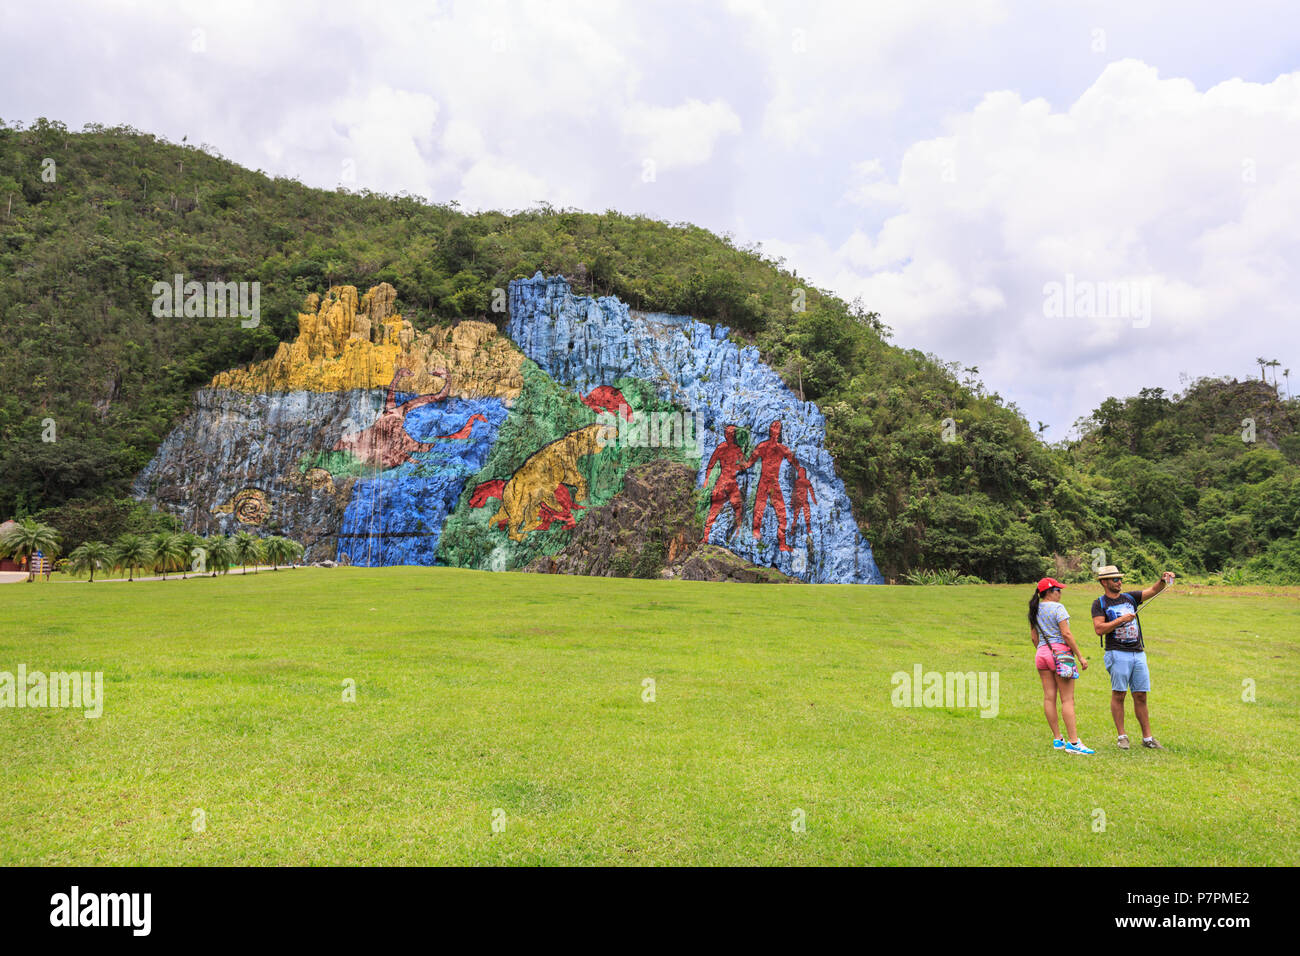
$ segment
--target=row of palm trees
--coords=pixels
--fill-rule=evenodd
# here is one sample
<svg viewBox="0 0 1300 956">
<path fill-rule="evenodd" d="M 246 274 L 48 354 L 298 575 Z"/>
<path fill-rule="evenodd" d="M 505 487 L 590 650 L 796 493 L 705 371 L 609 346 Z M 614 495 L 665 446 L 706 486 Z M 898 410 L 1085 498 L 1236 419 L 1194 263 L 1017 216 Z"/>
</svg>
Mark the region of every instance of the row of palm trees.
<svg viewBox="0 0 1300 956">
<path fill-rule="evenodd" d="M 92 583 L 95 573 L 118 569 L 126 571 L 131 582 L 137 570 L 150 570 L 166 579 L 168 573 L 179 572 L 184 580 L 190 574 L 227 574 L 232 566 L 253 567 L 269 562 L 276 571 L 280 565 L 293 565 L 303 556 L 305 548 L 294 540 L 280 536 L 258 537 L 244 530 L 229 537 L 218 535 L 203 537 L 189 532 L 159 532 L 151 535 L 123 534 L 111 543 L 86 540 L 68 555 L 62 567 L 74 574 L 88 573 Z M 60 536 L 54 528 L 27 518 L 0 536 L 0 557 L 27 558 L 29 571 L 28 582 L 34 580 L 35 571 L 30 557 L 38 551 L 51 560 L 58 555 Z"/>
</svg>

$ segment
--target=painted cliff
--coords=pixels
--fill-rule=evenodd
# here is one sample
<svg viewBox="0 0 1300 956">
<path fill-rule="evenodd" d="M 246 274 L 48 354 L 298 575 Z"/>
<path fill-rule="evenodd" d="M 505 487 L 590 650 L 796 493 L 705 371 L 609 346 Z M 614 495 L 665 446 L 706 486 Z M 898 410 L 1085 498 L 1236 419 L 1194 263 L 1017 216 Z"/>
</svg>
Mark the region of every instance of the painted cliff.
<svg viewBox="0 0 1300 956">
<path fill-rule="evenodd" d="M 434 564 L 442 527 L 459 500 L 467 479 L 481 469 L 509 407 L 523 387 L 522 356 L 490 323 L 476 322 L 418 332 L 394 310 L 395 291 L 385 283 L 359 298 L 354 287 L 344 286 L 308 298 L 294 343 L 281 343 L 275 356 L 253 366 L 220 374 L 196 396 L 195 409 L 169 437 L 136 482 L 135 493 L 180 516 L 185 527 L 202 533 L 262 530 L 288 534 L 306 545 L 308 559 L 370 565 Z"/>
<path fill-rule="evenodd" d="M 205 533 L 249 529 L 288 534 L 306 544 L 308 559 L 364 565 L 445 564 L 478 568 L 767 580 L 787 575 L 807 581 L 880 582 L 868 545 L 859 532 L 824 442 L 824 420 L 815 405 L 799 401 L 752 349 L 737 347 L 719 330 L 684 317 L 634 313 L 616 299 L 575 297 L 564 279 L 537 277 L 510 283 L 508 337 L 488 322 L 470 322 L 418 331 L 395 311 L 396 292 L 385 283 L 361 296 L 349 285 L 306 299 L 297 336 L 268 360 L 217 375 L 136 482 L 136 494 L 179 516 L 186 528 Z M 586 532 L 576 534 L 587 515 L 596 515 Z M 681 479 L 697 476 L 689 491 Z"/>
<path fill-rule="evenodd" d="M 636 312 L 614 297 L 577 297 L 563 278 L 537 276 L 509 284 L 510 338 L 551 377 L 581 395 L 622 377 L 651 383 L 660 398 L 691 413 L 701 425 L 699 485 L 707 490 L 710 503 L 703 532 L 708 543 L 721 544 L 750 561 L 810 582 L 882 583 L 870 546 L 856 526 L 848 497 L 825 445 L 825 421 L 815 403 L 801 401 L 760 358 L 756 349 L 738 346 L 728 339 L 728 331 L 681 316 Z"/>
</svg>

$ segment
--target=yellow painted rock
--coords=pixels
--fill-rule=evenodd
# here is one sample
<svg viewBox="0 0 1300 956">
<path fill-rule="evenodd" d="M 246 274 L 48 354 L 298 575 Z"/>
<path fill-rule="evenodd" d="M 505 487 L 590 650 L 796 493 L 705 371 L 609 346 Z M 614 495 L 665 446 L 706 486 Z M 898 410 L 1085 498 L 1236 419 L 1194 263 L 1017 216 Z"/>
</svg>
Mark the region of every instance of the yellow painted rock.
<svg viewBox="0 0 1300 956">
<path fill-rule="evenodd" d="M 240 523 L 252 525 L 261 525 L 270 513 L 270 502 L 266 494 L 259 489 L 246 488 L 237 492 L 227 503 L 212 508 L 212 513 L 233 514 Z"/>
<path fill-rule="evenodd" d="M 216 375 L 211 386 L 256 394 L 300 390 L 322 392 L 387 387 L 398 369 L 407 367 L 413 375 L 403 382 L 403 389 L 426 395 L 441 390 L 445 381 L 438 372 L 446 368 L 452 397 L 495 397 L 511 403 L 523 387 L 521 368 L 523 354 L 489 322 L 465 321 L 453 328 L 436 327 L 420 333 L 393 311 L 397 294 L 392 286 L 383 282 L 359 298 L 354 286 L 333 286 L 325 296 L 309 295 L 298 318 L 299 333 L 293 342 L 280 344 L 275 355 L 263 362 Z"/>
<path fill-rule="evenodd" d="M 544 446 L 527 459 L 504 485 L 501 507 L 489 522 L 495 526 L 504 524 L 510 537 L 520 541 L 526 534 L 539 528 L 542 522 L 541 511 L 543 505 L 554 511 L 565 510 L 554 494 L 561 483 L 576 488 L 575 504 L 586 500 L 588 491 L 586 480 L 578 467 L 578 459 L 599 452 L 602 447 L 601 434 L 606 425 L 594 424 L 576 430 Z"/>
<path fill-rule="evenodd" d="M 329 471 L 320 467 L 312 467 L 303 472 L 295 472 L 289 475 L 286 480 L 290 484 L 302 490 L 312 490 L 327 489 L 331 492 L 335 490 L 333 478 Z"/>
</svg>

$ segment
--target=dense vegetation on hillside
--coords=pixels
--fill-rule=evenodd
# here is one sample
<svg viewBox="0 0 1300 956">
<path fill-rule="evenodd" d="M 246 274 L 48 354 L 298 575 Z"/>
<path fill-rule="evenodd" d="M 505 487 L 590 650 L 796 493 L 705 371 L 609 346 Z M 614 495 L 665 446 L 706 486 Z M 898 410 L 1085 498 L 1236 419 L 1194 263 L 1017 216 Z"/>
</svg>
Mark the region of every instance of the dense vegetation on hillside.
<svg viewBox="0 0 1300 956">
<path fill-rule="evenodd" d="M 1166 562 L 1191 571 L 1230 569 L 1229 580 L 1300 583 L 1300 401 L 1279 399 L 1278 389 L 1268 382 L 1201 379 L 1179 396 L 1168 396 L 1160 389 L 1146 389 L 1128 400 L 1107 399 L 1085 423 L 1085 436 L 1067 452 L 1088 486 L 1100 496 L 1117 530 L 1111 539 L 1132 565 L 1151 569 Z"/>
<path fill-rule="evenodd" d="M 341 281 L 363 287 L 386 280 L 398 289 L 400 310 L 419 327 L 475 316 L 501 322 L 492 291 L 536 271 L 566 274 L 580 290 L 617 295 L 636 308 L 693 314 L 757 345 L 788 383 L 825 409 L 831 448 L 882 570 L 890 577 L 923 568 L 960 571 L 992 580 L 1031 580 L 1043 572 L 1084 573 L 1096 547 L 1144 572 L 1168 561 L 1186 572 L 1246 569 L 1256 579 L 1300 579 L 1300 545 L 1296 545 L 1300 411 L 1267 386 L 1200 382 L 1178 401 L 1155 391 L 1101 405 L 1074 447 L 1046 447 L 1016 410 L 953 364 L 894 346 L 879 315 L 807 286 L 778 263 L 700 228 L 611 212 L 596 214 L 546 208 L 471 215 L 409 197 L 315 189 L 241 168 L 209 152 L 126 129 L 89 128 L 78 134 L 43 119 L 29 128 L 0 125 L 0 382 L 0 518 L 36 514 L 65 533 L 65 550 L 90 537 L 149 532 L 169 522 L 127 502 L 129 484 L 188 406 L 192 392 L 218 371 L 267 356 L 296 330 L 296 313 L 305 295 Z M 260 281 L 262 324 L 246 330 L 237 319 L 155 318 L 151 286 L 178 273 L 193 281 Z M 1255 445 L 1240 440 L 1242 417 L 1261 421 Z"/>
</svg>

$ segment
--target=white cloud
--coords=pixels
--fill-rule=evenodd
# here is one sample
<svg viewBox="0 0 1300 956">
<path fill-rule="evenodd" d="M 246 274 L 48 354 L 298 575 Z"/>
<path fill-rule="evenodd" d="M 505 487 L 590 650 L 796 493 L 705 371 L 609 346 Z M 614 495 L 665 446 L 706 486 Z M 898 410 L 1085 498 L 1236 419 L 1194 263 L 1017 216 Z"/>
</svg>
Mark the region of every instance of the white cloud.
<svg viewBox="0 0 1300 956">
<path fill-rule="evenodd" d="M 857 163 L 852 170 L 852 176 L 855 182 L 846 195 L 846 199 L 857 205 L 870 206 L 877 204 L 896 204 L 901 196 L 897 185 L 887 179 L 882 162 L 878 158 Z"/>
<path fill-rule="evenodd" d="M 741 120 L 729 105 L 720 100 L 704 103 L 694 98 L 676 107 L 659 107 L 642 104 L 633 104 L 623 112 L 623 129 L 626 136 L 636 143 L 644 158 L 652 159 L 659 169 L 698 165 L 711 159 L 716 141 L 724 134 L 737 134 L 741 132 Z"/>
<path fill-rule="evenodd" d="M 456 197 L 462 206 L 471 209 L 515 210 L 530 207 L 542 201 L 548 201 L 558 206 L 573 205 L 565 199 L 566 193 L 520 166 L 497 157 L 486 157 L 471 165 L 460 178 L 461 187 Z"/>
<path fill-rule="evenodd" d="M 347 158 L 355 161 L 360 181 L 378 184 L 377 188 L 387 191 L 416 190 L 426 186 L 427 162 L 434 144 L 439 105 L 430 95 L 378 86 L 361 95 L 351 95 L 339 101 L 330 111 L 335 124 L 342 130 L 340 149 L 349 151 Z"/>
<path fill-rule="evenodd" d="M 911 0 L 905 3 L 864 3 L 859 0 L 837 0 L 814 4 L 791 2 L 764 3 L 757 0 L 728 0 L 728 9 L 743 23 L 747 40 L 765 63 L 764 79 L 770 95 L 763 114 L 762 131 L 768 139 L 787 148 L 816 152 L 829 130 L 896 110 L 905 99 L 907 80 L 925 81 L 924 71 L 915 68 L 920 61 L 941 60 L 944 52 L 954 44 L 971 44 L 977 31 L 1001 21 L 1006 14 L 1001 0 L 969 0 L 956 4 L 942 0 Z"/>
<path fill-rule="evenodd" d="M 1185 78 L 1161 79 L 1153 67 L 1131 59 L 1113 64 L 1064 112 L 1006 91 L 987 94 L 973 110 L 950 118 L 948 135 L 915 143 L 905 151 L 894 183 L 881 182 L 879 164 L 871 160 L 857 167 L 872 201 L 894 200 L 897 210 L 877 229 L 859 228 L 835 249 L 820 239 L 802 248 L 786 243 L 784 255 L 848 298 L 859 294 L 896 329 L 902 342 L 979 365 L 990 386 L 1045 415 L 1057 415 L 1058 434 L 1108 393 L 1123 396 L 1186 371 L 1196 374 L 1246 372 L 1253 358 L 1287 335 L 1300 286 L 1300 239 L 1293 226 L 1300 209 L 1300 72 L 1264 84 L 1229 81 L 1199 93 Z M 1149 327 L 1139 315 L 1046 318 L 1043 285 L 1068 277 L 1080 283 L 1145 283 L 1152 299 Z M 1090 383 L 1082 406 L 1070 393 L 1079 381 Z M 865 188 L 859 183 L 846 198 L 862 202 Z"/>
</svg>

